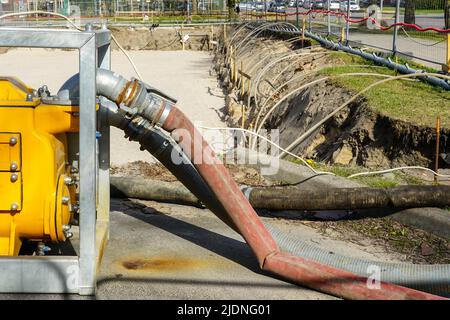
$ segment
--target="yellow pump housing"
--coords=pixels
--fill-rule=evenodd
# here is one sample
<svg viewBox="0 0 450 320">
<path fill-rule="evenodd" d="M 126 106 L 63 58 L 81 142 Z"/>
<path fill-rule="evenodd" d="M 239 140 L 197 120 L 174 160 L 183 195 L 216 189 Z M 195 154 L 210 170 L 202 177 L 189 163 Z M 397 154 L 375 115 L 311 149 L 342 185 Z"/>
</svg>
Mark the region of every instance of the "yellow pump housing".
<svg viewBox="0 0 450 320">
<path fill-rule="evenodd" d="M 68 161 L 67 140 L 67 133 L 79 131 L 78 106 L 45 104 L 35 95 L 33 90 L 15 78 L 0 77 L 0 256 L 15 256 L 19 254 L 23 240 L 49 241 L 58 242 L 67 240 L 65 231 L 70 222 L 72 213 L 76 210 L 76 176 Z"/>
</svg>

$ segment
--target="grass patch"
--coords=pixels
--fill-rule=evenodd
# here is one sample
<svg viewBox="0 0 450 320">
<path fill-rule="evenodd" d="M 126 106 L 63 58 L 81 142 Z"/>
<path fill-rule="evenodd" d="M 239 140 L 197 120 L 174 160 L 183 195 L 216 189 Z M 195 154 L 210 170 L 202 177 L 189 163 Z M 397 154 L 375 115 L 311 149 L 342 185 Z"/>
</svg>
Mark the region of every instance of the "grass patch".
<svg viewBox="0 0 450 320">
<path fill-rule="evenodd" d="M 415 13 L 416 15 L 419 14 L 441 14 L 443 13 L 443 9 L 441 8 L 439 9 L 415 9 Z M 395 7 L 384 7 L 383 10 L 383 14 L 395 14 Z M 405 9 L 404 8 L 400 8 L 400 13 L 403 14 L 404 14 Z"/>
<path fill-rule="evenodd" d="M 353 181 L 357 182 L 370 187 L 377 188 L 388 188 L 398 186 L 401 182 L 386 178 L 382 176 L 377 175 L 375 176 L 363 176 L 352 178 Z M 328 171 L 334 173 L 336 176 L 347 177 L 353 174 L 365 171 L 368 169 L 357 167 L 330 166 L 327 167 L 322 167 L 321 170 Z"/>
<path fill-rule="evenodd" d="M 146 25 L 150 25 L 156 23 L 162 24 L 167 23 L 181 23 L 186 21 L 187 17 L 184 15 L 157 15 L 153 16 L 149 16 L 149 21 L 144 21 L 142 17 L 132 17 L 128 16 L 118 17 L 114 17 L 110 18 L 112 21 L 126 23 L 126 22 Z M 220 22 L 228 21 L 228 15 L 191 15 L 191 22 L 194 23 Z"/>
<path fill-rule="evenodd" d="M 414 263 L 428 263 L 432 264 L 439 263 L 450 263 L 450 244 L 448 240 L 436 236 L 416 228 L 403 225 L 395 221 L 388 217 L 384 218 L 367 218 L 363 220 L 352 220 L 330 221 L 311 222 L 306 225 L 318 229 L 325 234 L 327 229 L 330 229 L 339 232 L 341 240 L 345 240 L 359 244 L 362 239 L 366 240 L 371 239 L 383 244 L 388 251 L 400 253 L 406 255 L 406 259 L 410 260 Z M 428 253 L 423 251 L 428 246 Z"/>
<path fill-rule="evenodd" d="M 381 175 L 361 176 L 353 178 L 351 180 L 370 187 L 377 188 L 388 188 L 403 185 L 424 185 L 426 182 L 415 176 L 413 176 L 401 171 L 395 171 L 387 175 Z M 340 177 L 347 177 L 353 174 L 369 171 L 369 169 L 363 167 L 355 166 L 330 165 L 320 162 L 315 162 L 312 160 L 308 160 L 308 163 L 315 169 L 321 171 L 330 172 Z M 300 160 L 289 157 L 287 159 L 294 163 L 304 165 Z M 375 171 L 377 169 L 371 169 L 371 171 Z"/>
<path fill-rule="evenodd" d="M 398 28 L 398 35 L 405 38 L 409 36 L 412 38 L 419 40 L 420 39 L 428 40 L 432 42 L 437 42 L 442 41 L 442 42 L 446 40 L 446 34 L 433 31 L 427 31 L 423 32 L 410 28 L 405 28 L 407 34 L 402 31 L 403 27 Z M 382 35 L 387 35 L 392 36 L 394 32 L 394 28 L 386 30 L 376 29 L 368 29 L 365 24 L 356 26 L 350 28 L 350 37 L 352 32 L 353 32 Z"/>
<path fill-rule="evenodd" d="M 400 80 L 396 81 L 391 81 L 377 86 L 363 94 L 370 106 L 378 112 L 389 117 L 421 125 L 434 127 L 437 115 L 441 117 L 441 123 L 443 127 L 450 127 L 450 92 L 445 90 L 420 81 L 410 81 Z M 356 93 L 362 90 L 371 84 L 382 79 L 381 77 L 370 76 L 357 76 L 337 77 L 333 79 L 333 82 L 350 90 Z M 346 73 L 360 73 L 362 72 L 395 75 L 395 71 L 387 68 L 355 67 L 349 66 L 329 67 L 320 72 L 331 76 Z M 344 53 L 333 52 L 332 55 L 340 64 L 365 64 L 369 66 L 372 64 L 359 57 L 355 57 Z"/>
</svg>

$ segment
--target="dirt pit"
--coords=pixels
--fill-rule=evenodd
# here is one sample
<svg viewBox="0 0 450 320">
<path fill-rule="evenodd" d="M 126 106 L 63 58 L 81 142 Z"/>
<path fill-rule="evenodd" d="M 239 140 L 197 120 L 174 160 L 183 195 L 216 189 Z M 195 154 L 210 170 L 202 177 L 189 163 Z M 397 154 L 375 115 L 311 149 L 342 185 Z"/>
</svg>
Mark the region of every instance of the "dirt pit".
<svg viewBox="0 0 450 320">
<path fill-rule="evenodd" d="M 155 28 L 135 27 L 122 28 L 114 27 L 110 28 L 116 38 L 125 50 L 182 50 L 184 40 L 184 50 L 190 50 L 205 51 L 213 48 L 210 41 L 219 34 L 223 32 L 221 27 L 214 28 L 201 26 L 195 27 L 178 27 L 159 27 Z M 119 48 L 113 43 L 113 50 Z"/>
<path fill-rule="evenodd" d="M 162 164 L 158 163 L 151 164 L 143 161 L 135 161 L 125 165 L 117 166 L 113 166 L 111 169 L 111 174 L 115 176 L 132 176 L 136 177 L 149 178 L 162 181 L 171 182 L 178 181 L 178 179 L 169 172 Z M 261 176 L 258 170 L 254 168 L 232 164 L 227 164 L 226 166 L 235 181 L 239 184 L 255 186 L 267 186 L 272 185 L 275 183 L 268 180 Z"/>
<path fill-rule="evenodd" d="M 219 53 L 215 59 L 216 67 L 220 80 L 227 93 L 227 120 L 230 126 L 241 126 L 243 117 L 242 110 L 244 110 L 245 127 L 254 130 L 279 130 L 279 144 L 285 148 L 310 128 L 354 95 L 354 91 L 331 80 L 318 81 L 327 75 L 320 72 L 328 67 L 345 66 L 362 62 L 355 60 L 343 61 L 335 56 L 334 52 L 317 47 L 305 48 L 302 53 L 298 50 L 300 40 L 282 41 L 273 35 L 261 37 L 247 45 L 243 44 L 238 51 L 238 63 L 252 79 L 252 86 L 243 92 L 239 80 L 236 86 L 231 81 L 224 53 Z M 402 166 L 422 166 L 430 168 L 434 166 L 436 147 L 436 131 L 434 127 L 401 120 L 376 111 L 364 97 L 359 97 L 306 138 L 292 148 L 292 152 L 301 156 L 332 165 L 359 166 L 371 168 L 388 168 Z M 450 134 L 449 128 L 445 126 L 441 128 L 439 168 L 450 168 L 450 161 L 445 160 L 450 150 L 448 145 Z M 240 32 L 235 43 L 245 39 L 246 32 Z M 420 101 L 420 106 L 404 106 L 411 109 L 424 107 L 424 101 Z M 316 83 L 301 90 L 295 90 L 310 83 Z M 278 59 L 279 62 L 267 67 Z M 288 98 L 280 101 L 288 93 Z M 283 55 L 291 58 L 282 59 Z"/>
</svg>

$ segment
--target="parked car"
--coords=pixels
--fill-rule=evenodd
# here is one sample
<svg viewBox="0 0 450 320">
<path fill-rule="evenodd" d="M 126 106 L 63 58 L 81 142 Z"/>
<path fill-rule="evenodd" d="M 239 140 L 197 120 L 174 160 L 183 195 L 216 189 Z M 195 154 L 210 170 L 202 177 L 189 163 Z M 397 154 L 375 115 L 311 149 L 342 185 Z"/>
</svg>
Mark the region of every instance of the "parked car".
<svg viewBox="0 0 450 320">
<path fill-rule="evenodd" d="M 269 6 L 268 11 L 272 12 L 285 13 L 286 11 L 285 3 L 283 2 L 271 2 Z"/>
<path fill-rule="evenodd" d="M 355 0 L 350 0 L 350 11 L 359 11 L 360 9 L 360 7 L 357 1 Z M 347 11 L 347 2 L 348 1 L 344 0 L 342 2 L 341 0 L 340 9 L 342 11 Z"/>
<path fill-rule="evenodd" d="M 254 7 L 255 10 L 258 11 L 264 11 L 265 9 L 265 3 L 261 1 L 259 2 L 255 2 L 253 3 Z"/>
<path fill-rule="evenodd" d="M 312 1 L 310 0 L 304 0 L 303 3 L 303 8 L 307 9 L 311 9 L 312 7 L 311 8 L 312 4 Z"/>
<path fill-rule="evenodd" d="M 340 8 L 340 1 L 338 0 L 330 0 L 330 5 L 329 9 L 332 10 L 339 10 Z"/>
<path fill-rule="evenodd" d="M 315 9 L 322 9 L 326 8 L 327 4 L 326 5 L 326 1 L 320 0 L 315 0 L 311 3 L 313 3 L 312 7 Z"/>
<path fill-rule="evenodd" d="M 242 12 L 255 10 L 256 9 L 254 3 L 250 2 L 240 2 L 239 5 L 240 11 Z"/>
<path fill-rule="evenodd" d="M 290 0 L 288 4 L 289 7 L 294 7 L 294 9 L 297 5 L 297 0 Z M 301 7 L 303 6 L 303 0 L 298 0 L 298 6 Z"/>
</svg>

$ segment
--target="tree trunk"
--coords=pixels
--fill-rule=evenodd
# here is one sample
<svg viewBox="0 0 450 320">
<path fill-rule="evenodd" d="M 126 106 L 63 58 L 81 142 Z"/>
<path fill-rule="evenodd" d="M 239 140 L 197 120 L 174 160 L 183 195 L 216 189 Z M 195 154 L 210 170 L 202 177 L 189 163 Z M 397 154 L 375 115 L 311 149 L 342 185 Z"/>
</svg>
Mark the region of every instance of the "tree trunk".
<svg viewBox="0 0 450 320">
<path fill-rule="evenodd" d="M 196 15 L 197 13 L 198 15 L 198 0 L 192 0 L 192 14 Z"/>
<path fill-rule="evenodd" d="M 227 0 L 228 13 L 229 17 L 228 17 L 230 22 L 233 19 L 235 6 L 236 5 L 236 1 L 234 0 Z"/>
<path fill-rule="evenodd" d="M 450 28 L 450 0 L 446 0 L 444 3 L 444 12 L 445 28 L 448 29 Z"/>
<path fill-rule="evenodd" d="M 415 5 L 414 0 L 405 0 L 405 7 L 404 22 L 407 23 L 411 24 L 415 24 Z"/>
</svg>

